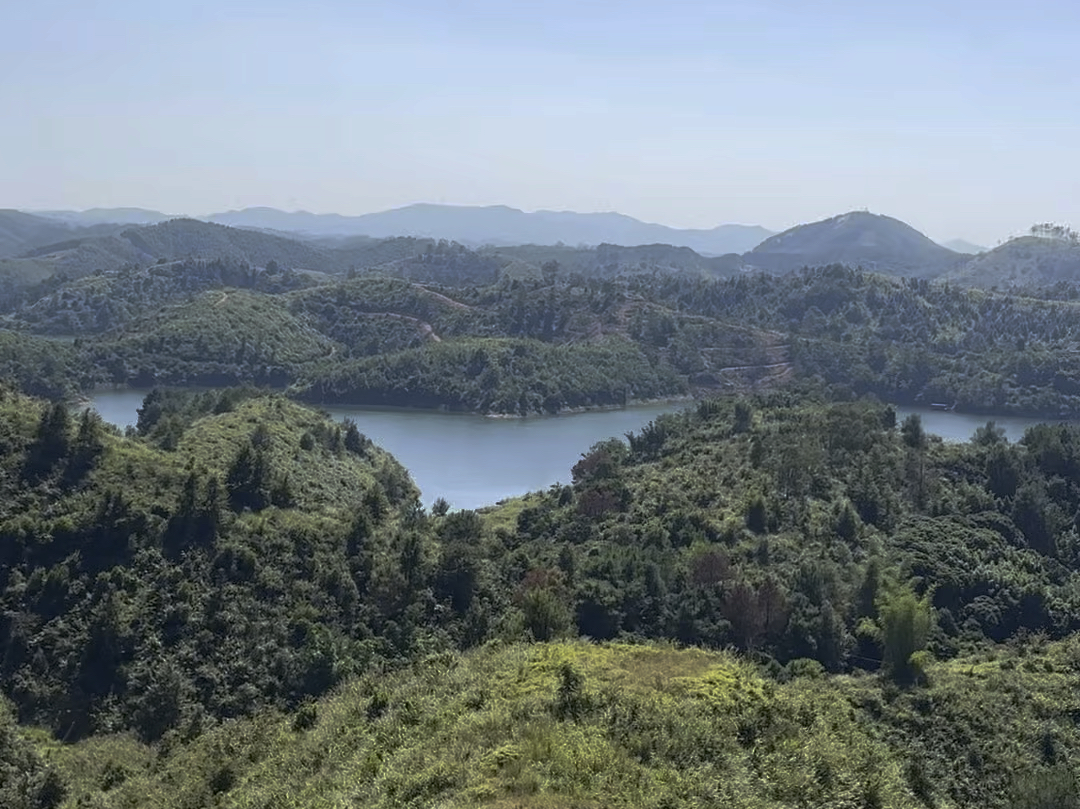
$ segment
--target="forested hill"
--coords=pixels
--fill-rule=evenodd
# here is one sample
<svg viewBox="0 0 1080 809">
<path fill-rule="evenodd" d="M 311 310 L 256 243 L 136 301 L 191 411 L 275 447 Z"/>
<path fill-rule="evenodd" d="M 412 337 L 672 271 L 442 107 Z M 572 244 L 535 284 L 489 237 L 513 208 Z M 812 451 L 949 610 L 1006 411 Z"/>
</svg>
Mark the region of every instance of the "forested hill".
<svg viewBox="0 0 1080 809">
<path fill-rule="evenodd" d="M 13 257 L 42 246 L 71 238 L 83 231 L 66 223 L 9 209 L 0 209 L 0 258 Z"/>
<path fill-rule="evenodd" d="M 809 266 L 844 264 L 890 275 L 935 278 L 964 263 L 967 258 L 936 243 L 904 222 L 888 217 L 861 211 L 854 211 L 818 222 L 798 226 L 768 238 L 743 257 L 747 265 L 775 272 L 785 272 Z"/>
<path fill-rule="evenodd" d="M 15 730 L 0 711 L 0 770 L 21 761 L 25 794 L 74 806 L 315 805 L 567 805 L 980 807 L 1042 809 L 1080 797 L 1068 764 L 1080 751 L 1077 724 L 1080 541 L 1071 517 L 1080 507 L 1077 427 L 1041 426 L 1013 445 L 989 424 L 968 444 L 944 444 L 925 435 L 916 416 L 898 425 L 891 407 L 863 402 L 828 404 L 794 392 L 738 401 L 712 400 L 590 449 L 572 469 L 573 482 L 481 513 L 417 509 L 407 477 L 361 438 L 281 400 L 222 396 L 155 398 L 144 405 L 137 437 L 120 439 L 90 421 L 46 431 L 61 412 L 7 394 L 4 540 L 2 682 L 20 717 L 47 726 L 66 743 Z M 346 488 L 357 494 L 346 509 L 337 500 Z"/>
<path fill-rule="evenodd" d="M 949 402 L 962 410 L 989 413 L 1021 412 L 1051 417 L 1080 415 L 1080 308 L 1072 302 L 1053 302 L 973 290 L 916 279 L 895 279 L 838 266 L 802 270 L 779 277 L 761 273 L 710 283 L 670 275 L 658 278 L 650 293 L 676 310 L 784 332 L 790 339 L 790 357 L 797 376 L 816 377 L 891 401 L 909 403 Z M 633 281 L 631 289 L 645 295 L 646 281 Z"/>
<path fill-rule="evenodd" d="M 534 273 L 478 286 L 448 287 L 376 273 L 330 276 L 230 262 L 184 261 L 91 276 L 50 287 L 48 293 L 11 313 L 0 346 L 0 370 L 30 392 L 57 395 L 97 383 L 174 384 L 268 384 L 286 388 L 311 401 L 432 406 L 491 413 L 541 413 L 691 393 L 771 389 L 798 378 L 813 379 L 900 403 L 946 402 L 968 412 L 1033 414 L 1051 417 L 1080 415 L 1080 310 L 1075 302 L 1042 300 L 910 279 L 900 280 L 832 265 L 778 276 L 762 273 L 720 279 L 677 272 L 641 272 L 600 279 L 572 273 L 550 261 Z M 416 261 L 417 271 L 458 261 L 458 248 L 446 247 Z M 48 342 L 33 333 L 74 337 L 75 343 Z"/>
<path fill-rule="evenodd" d="M 948 280 L 970 286 L 984 288 L 1042 290 L 1051 289 L 1059 284 L 1074 285 L 1080 284 L 1080 241 L 1073 233 L 1073 238 L 1067 238 L 1030 235 L 1010 240 L 994 249 L 980 255 L 947 275 Z"/>
<path fill-rule="evenodd" d="M 366 542 L 393 542 L 397 514 L 413 507 L 417 493 L 404 469 L 350 426 L 345 428 L 281 398 L 254 398 L 240 391 L 183 400 L 149 399 L 139 415 L 138 438 L 121 438 L 89 413 L 71 419 L 65 405 L 44 405 L 5 391 L 0 399 L 2 491 L 0 517 L 0 685 L 22 721 L 45 726 L 67 740 L 128 727 L 153 740 L 178 723 L 250 713 L 269 703 L 285 707 L 324 690 L 377 653 L 392 657 L 397 631 L 382 624 L 368 625 L 369 608 L 356 591 L 359 545 Z"/>
<path fill-rule="evenodd" d="M 686 317 L 629 292 L 624 284 L 564 276 L 555 267 L 533 279 L 505 279 L 497 285 L 452 289 L 378 275 L 326 279 L 294 272 L 258 270 L 227 262 L 158 264 L 146 270 L 93 276 L 60 286 L 34 304 L 17 310 L 10 323 L 17 328 L 79 336 L 77 346 L 57 346 L 57 354 L 72 352 L 99 382 L 154 384 L 288 384 L 310 400 L 431 405 L 482 412 L 535 413 L 685 394 L 693 384 L 732 389 L 745 387 L 766 378 L 786 372 L 785 348 L 776 334 L 694 316 Z M 56 386 L 53 377 L 34 380 L 27 361 L 36 344 L 21 335 L 8 367 L 39 389 Z M 432 263 L 455 254 L 432 252 Z"/>
<path fill-rule="evenodd" d="M 108 229 L 102 233 L 86 230 L 70 231 L 63 241 L 35 245 L 15 258 L 0 258 L 0 304 L 9 307 L 34 301 L 45 290 L 38 286 L 52 278 L 68 280 L 101 273 L 143 269 L 160 262 L 191 261 L 244 262 L 255 267 L 334 274 L 373 269 L 427 283 L 458 286 L 494 283 L 506 275 L 540 276 L 542 263 L 565 260 L 568 270 L 592 276 L 612 276 L 621 272 L 660 269 L 684 270 L 695 274 L 728 275 L 739 268 L 737 255 L 710 260 L 689 249 L 658 245 L 623 247 L 608 245 L 585 249 L 533 247 L 474 250 L 443 240 L 404 238 L 305 241 L 278 234 L 228 227 L 191 220 L 172 220 L 154 225 Z M 52 229 L 66 227 L 43 219 Z M 32 241 L 33 232 L 19 234 Z"/>
<path fill-rule="evenodd" d="M 472 249 L 451 241 L 406 236 L 303 239 L 300 235 L 232 227 L 190 219 L 176 219 L 143 226 L 99 225 L 83 229 L 58 220 L 0 211 L 0 306 L 33 301 L 37 285 L 54 277 L 69 279 L 132 267 L 144 268 L 159 261 L 221 260 L 246 262 L 257 267 L 332 274 L 377 269 L 384 273 L 449 286 L 492 284 L 506 277 L 536 277 L 546 263 L 558 262 L 564 271 L 591 277 L 612 277 L 629 272 L 669 271 L 695 276 L 728 277 L 755 270 L 783 273 L 803 268 L 840 264 L 895 276 L 952 279 L 976 287 L 1046 288 L 1071 279 L 1068 269 L 1077 263 L 1069 248 L 1076 243 L 1052 234 L 1053 226 L 1035 226 L 1035 236 L 1014 240 L 990 252 L 973 257 L 948 250 L 899 220 L 858 211 L 797 227 L 770 237 L 747 253 L 702 254 L 686 246 L 633 241 L 574 247 L 558 244 L 489 245 Z"/>
</svg>

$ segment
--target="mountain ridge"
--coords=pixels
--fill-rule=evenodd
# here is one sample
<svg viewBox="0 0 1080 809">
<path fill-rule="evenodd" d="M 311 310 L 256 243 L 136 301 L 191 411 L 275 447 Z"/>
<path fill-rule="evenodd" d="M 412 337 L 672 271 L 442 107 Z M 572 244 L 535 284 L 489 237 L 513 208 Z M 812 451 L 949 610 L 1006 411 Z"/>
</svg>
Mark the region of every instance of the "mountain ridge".
<svg viewBox="0 0 1080 809">
<path fill-rule="evenodd" d="M 390 264 L 430 250 L 438 240 L 473 246 L 475 261 L 518 259 L 537 268 L 549 260 L 585 274 L 656 268 L 720 275 L 759 270 L 774 273 L 839 263 L 889 275 L 951 280 L 970 286 L 1048 287 L 1063 281 L 1072 284 L 1080 269 L 1080 257 L 1063 254 L 1078 248 L 1055 246 L 1050 240 L 1015 239 L 990 251 L 971 253 L 950 250 L 899 219 L 859 210 L 800 225 L 770 236 L 746 251 L 717 254 L 711 249 L 766 229 L 725 224 L 711 230 L 681 230 L 641 222 L 623 214 L 540 211 L 528 214 L 507 206 L 469 207 L 422 204 L 363 217 L 283 212 L 268 207 L 210 216 L 232 223 L 183 216 L 154 224 L 87 224 L 111 215 L 148 218 L 158 214 L 140 209 L 92 209 L 84 224 L 14 211 L 0 211 L 0 279 L 13 290 L 61 273 L 72 279 L 91 272 L 162 260 L 230 258 L 266 267 L 271 261 L 282 267 L 333 273 L 382 267 L 396 275 Z M 327 232 L 360 227 L 372 234 L 336 235 Z M 446 236 L 420 235 L 441 232 L 423 225 L 439 220 Z M 587 247 L 587 233 L 609 237 Z M 980 249 L 965 242 L 955 245 L 966 250 Z M 308 223 L 313 231 L 288 230 Z M 1025 247 L 1035 245 L 1038 257 Z"/>
<path fill-rule="evenodd" d="M 503 205 L 485 206 L 460 206 L 421 203 L 355 217 L 336 214 L 314 214 L 304 211 L 286 212 L 271 208 L 251 208 L 208 215 L 205 219 L 217 224 L 289 231 L 319 236 L 367 236 L 377 238 L 396 236 L 443 238 L 469 244 L 583 244 L 596 245 L 604 243 L 633 244 L 667 243 L 714 255 L 744 252 L 771 234 L 770 230 L 754 225 L 722 224 L 710 229 L 683 229 L 647 222 L 616 212 L 589 212 L 540 210 L 529 212 Z"/>
<path fill-rule="evenodd" d="M 746 265 L 772 272 L 785 273 L 806 266 L 819 266 L 838 263 L 893 275 L 909 275 L 926 278 L 937 277 L 963 262 L 965 257 L 936 243 L 908 224 L 892 217 L 863 211 L 851 211 L 822 220 L 796 226 L 767 239 L 743 256 Z"/>
</svg>

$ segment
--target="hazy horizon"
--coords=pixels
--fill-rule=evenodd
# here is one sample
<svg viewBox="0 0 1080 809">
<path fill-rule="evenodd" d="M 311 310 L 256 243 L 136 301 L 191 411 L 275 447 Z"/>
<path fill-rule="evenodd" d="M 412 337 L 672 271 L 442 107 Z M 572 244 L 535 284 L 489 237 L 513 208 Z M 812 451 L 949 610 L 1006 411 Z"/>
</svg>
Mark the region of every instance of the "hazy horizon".
<svg viewBox="0 0 1080 809">
<path fill-rule="evenodd" d="M 1012 4 L 916 0 L 897 9 L 837 0 L 810 8 L 790 0 L 753 3 L 548 3 L 536 8 L 483 1 L 457 4 L 317 1 L 299 8 L 272 0 L 152 7 L 129 0 L 106 0 L 91 7 L 68 0 L 45 0 L 4 11 L 0 35 L 0 99 L 12 124 L 0 130 L 0 205 L 30 210 L 136 207 L 194 216 L 258 206 L 354 216 L 412 204 L 505 205 L 523 210 L 613 211 L 675 228 L 708 228 L 736 222 L 776 230 L 862 208 L 903 220 L 940 242 L 958 238 L 990 246 L 1038 221 L 1080 222 L 1073 154 L 1080 118 L 1072 106 L 1080 57 L 1072 46 L 1080 9 L 1059 0 L 1034 1 L 1019 15 Z"/>
</svg>

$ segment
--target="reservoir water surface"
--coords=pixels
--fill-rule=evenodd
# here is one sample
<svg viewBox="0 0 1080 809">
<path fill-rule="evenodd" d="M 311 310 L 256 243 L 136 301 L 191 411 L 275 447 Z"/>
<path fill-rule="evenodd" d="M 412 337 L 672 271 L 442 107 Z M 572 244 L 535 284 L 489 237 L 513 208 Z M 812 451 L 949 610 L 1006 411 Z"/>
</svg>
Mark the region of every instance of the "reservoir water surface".
<svg viewBox="0 0 1080 809">
<path fill-rule="evenodd" d="M 337 419 L 352 418 L 363 433 L 392 454 L 406 467 L 421 490 L 425 506 L 442 496 L 455 508 L 475 508 L 547 487 L 556 482 L 570 482 L 570 469 L 595 442 L 638 430 L 662 413 L 680 410 L 687 403 L 666 403 L 547 417 L 497 418 L 423 410 L 323 407 Z M 120 427 L 134 425 L 146 391 L 118 390 L 97 392 L 89 397 L 93 407 L 104 420 Z"/>
<path fill-rule="evenodd" d="M 570 468 L 595 442 L 638 430 L 661 414 L 682 409 L 688 403 L 666 403 L 548 417 L 505 419 L 423 410 L 336 407 L 324 408 L 337 419 L 352 418 L 363 433 L 395 456 L 407 468 L 420 489 L 426 506 L 442 496 L 455 508 L 475 508 L 570 480 Z M 965 441 L 992 417 L 897 406 L 898 421 L 913 412 L 921 414 L 925 430 L 951 441 Z M 94 393 L 89 400 L 106 421 L 122 427 L 134 424 L 146 390 L 111 390 Z M 1009 416 L 992 418 L 1012 442 L 1020 439 L 1028 426 L 1041 422 L 1037 419 Z"/>
</svg>

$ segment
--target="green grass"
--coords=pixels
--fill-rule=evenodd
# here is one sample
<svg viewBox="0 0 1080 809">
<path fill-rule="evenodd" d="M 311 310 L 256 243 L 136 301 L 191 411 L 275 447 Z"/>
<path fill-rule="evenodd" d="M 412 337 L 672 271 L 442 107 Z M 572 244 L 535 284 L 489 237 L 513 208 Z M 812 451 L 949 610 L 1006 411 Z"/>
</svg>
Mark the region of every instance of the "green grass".
<svg viewBox="0 0 1080 809">
<path fill-rule="evenodd" d="M 355 680 L 316 705 L 313 728 L 300 728 L 293 718 L 271 714 L 232 723 L 152 758 L 125 739 L 94 739 L 69 748 L 53 746 L 50 753 L 74 785 L 68 806 L 133 807 L 286 807 L 395 806 L 495 807 L 691 806 L 772 807 L 793 806 L 917 806 L 888 751 L 838 698 L 809 681 L 780 686 L 764 679 L 752 666 L 727 654 L 658 646 L 598 645 L 576 642 L 529 646 L 490 646 L 463 656 L 443 655 L 424 661 L 406 673 Z M 100 787 L 109 772 L 126 772 L 126 781 L 104 793 Z M 566 670 L 581 676 L 581 689 L 570 695 L 563 686 Z"/>
<path fill-rule="evenodd" d="M 754 665 L 731 654 L 661 645 L 594 644 L 576 641 L 529 645 L 492 644 L 463 655 L 445 654 L 427 658 L 407 671 L 357 678 L 295 716 L 270 713 L 225 724 L 188 742 L 173 737 L 152 750 L 126 736 L 98 737 L 69 747 L 30 733 L 44 760 L 58 767 L 72 785 L 67 807 L 313 807 L 690 807 L 1009 807 L 1016 781 L 1047 769 L 1047 754 L 1073 761 L 1080 735 L 1070 717 L 1080 701 L 1080 648 L 1076 641 L 1036 643 L 1025 651 L 990 650 L 985 655 L 932 664 L 927 686 L 900 692 L 877 675 L 769 680 Z M 567 689 L 567 671 L 579 684 Z"/>
</svg>

